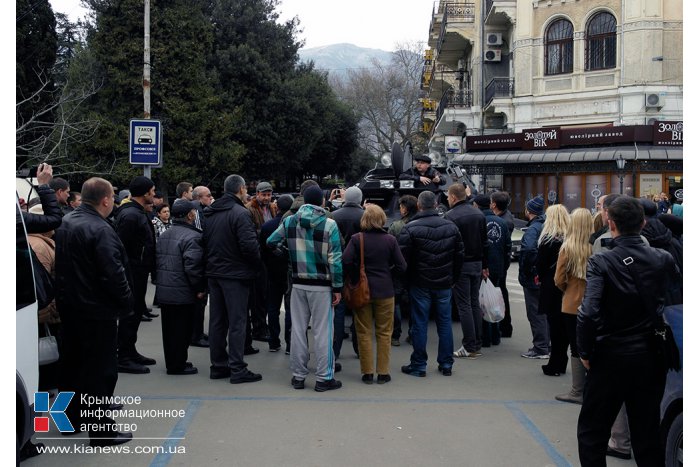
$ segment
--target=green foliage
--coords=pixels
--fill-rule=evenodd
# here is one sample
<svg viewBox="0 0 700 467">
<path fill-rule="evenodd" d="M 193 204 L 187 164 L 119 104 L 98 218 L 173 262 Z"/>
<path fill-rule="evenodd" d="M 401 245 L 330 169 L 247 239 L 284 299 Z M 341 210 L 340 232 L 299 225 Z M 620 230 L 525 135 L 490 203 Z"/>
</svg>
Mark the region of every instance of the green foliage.
<svg viewBox="0 0 700 467">
<path fill-rule="evenodd" d="M 212 0 L 208 2 L 193 0 L 151 0 L 151 116 L 163 124 L 163 169 L 153 169 L 152 177 L 160 190 L 166 192 L 182 180 L 210 186 L 215 192 L 220 190 L 227 174 L 239 173 L 249 180 L 261 179 L 276 180 L 278 185 L 294 185 L 306 175 L 342 174 L 353 165 L 350 156 L 356 148 L 357 121 L 352 112 L 334 96 L 325 76 L 308 65 L 297 65 L 300 44 L 296 39 L 298 19 L 280 23 L 276 10 L 279 0 Z M 65 74 L 68 87 L 78 87 L 93 83 L 100 88 L 82 107 L 81 118 L 100 123 L 92 140 L 72 145 L 71 153 L 76 164 L 90 174 L 102 174 L 122 187 L 143 169 L 130 167 L 128 161 L 128 120 L 143 116 L 143 0 L 85 0 L 93 19 L 87 28 L 85 45 L 75 44 L 69 51 L 70 65 Z"/>
</svg>

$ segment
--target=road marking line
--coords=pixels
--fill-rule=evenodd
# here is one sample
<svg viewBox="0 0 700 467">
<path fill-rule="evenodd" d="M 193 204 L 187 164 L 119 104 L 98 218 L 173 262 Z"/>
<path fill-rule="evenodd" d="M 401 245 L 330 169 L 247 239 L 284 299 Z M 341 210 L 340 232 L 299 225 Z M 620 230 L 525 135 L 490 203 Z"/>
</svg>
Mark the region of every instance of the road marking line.
<svg viewBox="0 0 700 467">
<path fill-rule="evenodd" d="M 185 436 L 194 418 L 202 404 L 202 400 L 198 399 L 191 399 L 185 410 L 185 415 L 173 428 L 169 434 L 169 439 L 162 444 L 165 452 L 157 454 L 151 463 L 149 467 L 164 467 L 168 465 L 173 455 L 174 447 L 178 446 L 180 442 Z"/>
<path fill-rule="evenodd" d="M 547 438 L 527 416 L 521 409 L 511 402 L 507 402 L 505 405 L 511 412 L 518 421 L 543 448 L 549 456 L 554 462 L 557 467 L 570 467 L 572 466 L 554 447 Z"/>
</svg>

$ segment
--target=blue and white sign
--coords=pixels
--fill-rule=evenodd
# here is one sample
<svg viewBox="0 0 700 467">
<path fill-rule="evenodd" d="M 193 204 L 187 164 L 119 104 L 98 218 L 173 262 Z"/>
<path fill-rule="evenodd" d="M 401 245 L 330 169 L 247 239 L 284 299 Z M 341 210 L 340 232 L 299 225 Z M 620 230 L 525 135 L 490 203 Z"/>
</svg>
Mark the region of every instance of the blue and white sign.
<svg viewBox="0 0 700 467">
<path fill-rule="evenodd" d="M 130 163 L 133 165 L 159 165 L 161 162 L 162 146 L 162 139 L 161 122 L 157 120 L 141 120 L 131 119 L 130 124 L 129 144 L 130 152 Z"/>
</svg>

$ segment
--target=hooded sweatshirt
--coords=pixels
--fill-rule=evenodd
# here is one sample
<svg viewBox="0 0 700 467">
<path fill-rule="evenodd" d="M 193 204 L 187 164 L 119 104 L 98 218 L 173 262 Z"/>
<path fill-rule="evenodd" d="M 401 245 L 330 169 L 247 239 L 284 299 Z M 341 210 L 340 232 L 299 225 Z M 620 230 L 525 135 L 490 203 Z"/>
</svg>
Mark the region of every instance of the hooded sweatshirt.
<svg viewBox="0 0 700 467">
<path fill-rule="evenodd" d="M 295 215 L 287 217 L 267 240 L 267 246 L 273 249 L 283 247 L 288 249 L 290 261 L 292 268 L 292 283 L 296 284 L 330 286 L 334 292 L 341 292 L 343 284 L 341 242 L 340 232 L 335 221 L 327 217 L 327 213 L 323 208 L 309 204 L 303 204 Z"/>
</svg>

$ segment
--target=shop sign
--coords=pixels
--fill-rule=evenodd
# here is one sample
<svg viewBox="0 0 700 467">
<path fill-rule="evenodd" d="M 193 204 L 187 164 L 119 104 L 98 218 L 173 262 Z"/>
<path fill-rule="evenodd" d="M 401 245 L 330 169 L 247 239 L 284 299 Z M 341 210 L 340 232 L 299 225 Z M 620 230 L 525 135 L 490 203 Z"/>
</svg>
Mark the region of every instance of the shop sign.
<svg viewBox="0 0 700 467">
<path fill-rule="evenodd" d="M 545 129 L 537 129 L 523 130 L 523 143 L 522 147 L 526 150 L 531 149 L 556 149 L 560 147 L 561 131 L 559 128 L 547 128 Z"/>
<path fill-rule="evenodd" d="M 676 146 L 683 146 L 683 121 L 656 121 L 653 127 L 653 145 Z"/>
<path fill-rule="evenodd" d="M 522 145 L 523 133 L 510 133 L 508 134 L 485 135 L 475 136 L 469 136 L 465 138 L 466 151 L 490 150 L 497 149 L 520 149 Z"/>
<path fill-rule="evenodd" d="M 595 144 L 602 144 L 625 143 L 634 141 L 635 131 L 635 126 L 625 126 L 611 127 L 583 128 L 578 128 L 562 129 L 562 133 L 561 142 L 562 146 L 588 145 Z"/>
<path fill-rule="evenodd" d="M 445 154 L 454 154 L 462 152 L 461 136 L 445 136 Z"/>
</svg>

